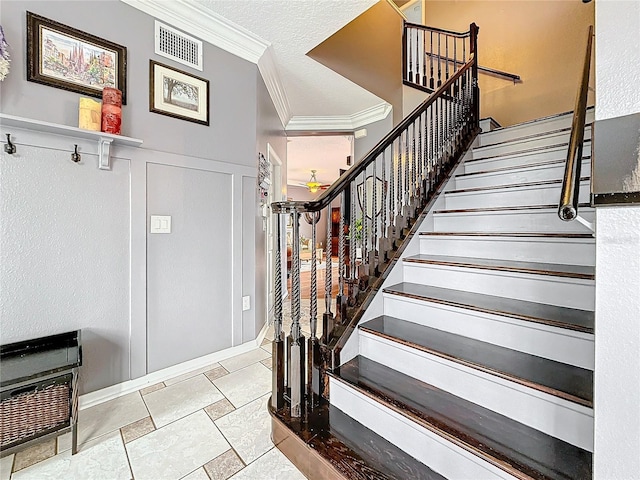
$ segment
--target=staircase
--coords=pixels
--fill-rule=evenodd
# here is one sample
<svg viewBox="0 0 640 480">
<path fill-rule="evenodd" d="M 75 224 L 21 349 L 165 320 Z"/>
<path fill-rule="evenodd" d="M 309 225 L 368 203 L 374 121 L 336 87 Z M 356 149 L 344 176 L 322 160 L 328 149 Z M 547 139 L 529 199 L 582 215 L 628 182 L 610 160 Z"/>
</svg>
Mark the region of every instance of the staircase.
<svg viewBox="0 0 640 480">
<path fill-rule="evenodd" d="M 578 222 L 562 222 L 556 214 L 571 117 L 563 115 L 483 133 L 476 138 L 476 146 L 468 153 L 379 292 L 381 309 L 369 308 L 352 339 L 351 355 L 343 354 L 343 364 L 329 374 L 330 406 L 309 415 L 319 415 L 315 425 L 332 439 L 319 450 L 319 436 L 314 445 L 345 478 L 445 478 L 474 479 L 503 478 L 590 479 L 593 447 L 594 287 L 595 244 L 592 234 Z M 581 201 L 586 204 L 589 178 L 584 176 Z M 593 210 L 584 204 L 579 212 L 593 222 Z M 590 152 L 590 128 L 585 129 L 585 152 Z M 589 172 L 590 157 L 585 157 L 582 172 Z"/>
<path fill-rule="evenodd" d="M 383 314 L 359 325 L 358 354 L 330 375 L 330 404 L 447 478 L 591 478 L 591 452 L 593 448 L 593 347 L 595 243 L 592 235 L 578 222 L 563 222 L 557 218 L 557 201 L 568 134 L 564 124 L 571 119 L 566 115 L 480 134 L 477 143 L 448 186 L 441 207 L 433 212 L 432 221 L 424 221 L 417 239 L 417 254 L 404 256 L 400 265 L 402 282 L 384 286 L 382 293 Z M 584 206 L 581 214 L 592 220 L 593 210 Z M 588 178 L 584 178 L 582 192 L 589 192 Z"/>
</svg>

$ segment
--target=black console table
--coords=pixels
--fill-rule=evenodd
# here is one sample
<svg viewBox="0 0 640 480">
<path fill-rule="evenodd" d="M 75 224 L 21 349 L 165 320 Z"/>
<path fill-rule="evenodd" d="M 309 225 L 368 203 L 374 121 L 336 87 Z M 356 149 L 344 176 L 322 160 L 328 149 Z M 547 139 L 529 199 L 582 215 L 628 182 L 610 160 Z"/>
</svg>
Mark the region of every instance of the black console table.
<svg viewBox="0 0 640 480">
<path fill-rule="evenodd" d="M 0 346 L 0 420 L 1 424 L 0 439 L 1 456 L 5 456 L 33 442 L 64 433 L 68 431 L 72 431 L 72 454 L 77 453 L 78 381 L 78 370 L 82 363 L 81 331 L 69 332 Z"/>
</svg>

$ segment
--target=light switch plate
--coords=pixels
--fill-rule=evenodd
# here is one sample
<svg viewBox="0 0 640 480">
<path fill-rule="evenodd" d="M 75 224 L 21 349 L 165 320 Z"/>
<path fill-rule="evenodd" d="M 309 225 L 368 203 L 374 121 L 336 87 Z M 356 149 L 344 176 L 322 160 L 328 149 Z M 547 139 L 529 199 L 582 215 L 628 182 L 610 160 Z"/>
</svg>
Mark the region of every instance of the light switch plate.
<svg viewBox="0 0 640 480">
<path fill-rule="evenodd" d="M 242 310 L 245 311 L 250 310 L 250 296 L 243 296 L 242 299 L 243 304 L 242 306 Z"/>
<path fill-rule="evenodd" d="M 171 216 L 151 215 L 150 220 L 150 233 L 155 234 L 153 233 L 167 234 L 171 233 Z"/>
</svg>

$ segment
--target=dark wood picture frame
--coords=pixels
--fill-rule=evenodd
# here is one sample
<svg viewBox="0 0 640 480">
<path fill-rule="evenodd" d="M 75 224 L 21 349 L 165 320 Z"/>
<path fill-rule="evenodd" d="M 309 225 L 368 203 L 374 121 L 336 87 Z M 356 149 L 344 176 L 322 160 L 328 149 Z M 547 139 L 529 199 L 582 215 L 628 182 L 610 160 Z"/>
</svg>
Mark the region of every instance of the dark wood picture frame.
<svg viewBox="0 0 640 480">
<path fill-rule="evenodd" d="M 127 48 L 117 44 L 27 11 L 26 15 L 27 31 L 27 80 L 89 96 L 101 98 L 103 88 L 108 86 L 118 88 L 122 93 L 122 103 L 126 105 L 126 90 Z M 78 47 L 73 49 L 71 55 L 67 55 L 57 47 L 74 43 Z M 89 59 L 85 58 L 84 51 L 91 51 Z M 48 54 L 46 58 L 47 64 L 43 59 L 43 54 Z"/>
<path fill-rule="evenodd" d="M 199 77 L 187 72 L 150 60 L 149 67 L 149 110 L 152 112 L 208 126 L 210 118 L 209 110 L 210 98 L 209 80 Z M 174 99 L 172 92 L 177 88 L 181 98 Z"/>
</svg>

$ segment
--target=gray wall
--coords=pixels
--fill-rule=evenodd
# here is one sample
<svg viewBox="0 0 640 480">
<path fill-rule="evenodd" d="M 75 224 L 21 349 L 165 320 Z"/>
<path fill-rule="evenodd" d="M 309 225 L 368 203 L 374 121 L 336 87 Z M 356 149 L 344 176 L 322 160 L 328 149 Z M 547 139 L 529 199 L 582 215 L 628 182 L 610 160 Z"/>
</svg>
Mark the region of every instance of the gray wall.
<svg viewBox="0 0 640 480">
<path fill-rule="evenodd" d="M 372 149 L 384 136 L 390 132 L 393 127 L 393 118 L 390 113 L 385 119 L 369 124 L 364 127 L 367 131 L 367 137 L 355 138 L 354 143 L 354 151 L 355 161 L 358 161 Z"/>
<path fill-rule="evenodd" d="M 27 10 L 128 47 L 127 105 L 123 106 L 123 135 L 143 139 L 141 148 L 113 147 L 113 171 L 99 171 L 86 142 L 28 132 L 16 136 L 20 154 L 10 157 L 2 154 L 1 192 L 2 248 L 0 255 L 0 324 L 2 344 L 82 327 L 85 346 L 85 364 L 81 371 L 81 392 L 85 393 L 140 376 L 163 366 L 162 362 L 147 367 L 147 354 L 162 345 L 148 333 L 147 324 L 157 323 L 160 331 L 170 335 L 178 321 L 185 337 L 166 365 L 253 339 L 264 323 L 264 251 L 256 190 L 256 151 L 265 152 L 268 140 L 286 160 L 286 139 L 256 66 L 210 45 L 204 44 L 204 72 L 191 72 L 210 80 L 210 127 L 148 112 L 149 58 L 182 70 L 190 69 L 153 54 L 153 18 L 118 1 L 58 2 L 2 1 L 0 19 L 11 47 L 12 70 L 0 87 L 0 112 L 76 127 L 79 94 L 25 81 L 25 23 Z M 147 234 L 147 215 L 180 206 L 171 212 L 175 232 L 162 239 Z M 85 153 L 81 165 L 70 164 L 68 150 L 76 141 Z M 241 312 L 242 295 L 252 295 L 252 310 Z M 211 242 L 212 233 L 225 236 Z M 225 186 L 212 193 L 218 181 Z M 187 353 L 194 341 L 199 345 Z M 193 269 L 200 259 L 202 268 Z"/>
</svg>

